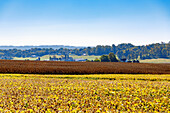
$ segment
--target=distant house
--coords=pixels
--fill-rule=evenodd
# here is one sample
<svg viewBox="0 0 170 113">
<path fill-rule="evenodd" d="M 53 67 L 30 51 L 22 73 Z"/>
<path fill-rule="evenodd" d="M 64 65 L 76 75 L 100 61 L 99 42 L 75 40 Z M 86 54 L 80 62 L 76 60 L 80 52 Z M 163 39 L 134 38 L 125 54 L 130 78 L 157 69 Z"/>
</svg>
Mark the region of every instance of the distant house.
<svg viewBox="0 0 170 113">
<path fill-rule="evenodd" d="M 74 60 L 71 56 L 70 58 L 68 54 L 66 54 L 64 58 L 63 56 L 61 59 L 61 61 L 74 61 Z"/>
<path fill-rule="evenodd" d="M 49 58 L 50 61 L 74 61 L 74 60 L 71 56 L 70 58 L 68 54 L 67 53 L 64 57 L 56 58 L 54 55 L 52 59 L 52 57 Z"/>
<path fill-rule="evenodd" d="M 80 62 L 84 62 L 88 59 L 84 59 L 80 58 L 79 59 L 75 59 L 75 61 Z"/>
<path fill-rule="evenodd" d="M 56 58 L 55 54 L 52 59 L 51 55 L 49 58 L 50 61 L 58 61 L 59 59 L 60 58 Z"/>
<path fill-rule="evenodd" d="M 133 63 L 131 62 L 135 63 L 139 63 L 139 60 L 135 60 L 131 61 L 126 59 L 127 58 L 120 59 L 121 62 L 124 62 Z"/>
<path fill-rule="evenodd" d="M 45 61 L 49 61 L 49 59 L 44 59 L 46 60 L 42 60 Z"/>
<path fill-rule="evenodd" d="M 31 55 L 32 58 L 36 58 L 38 56 L 34 55 Z"/>
</svg>

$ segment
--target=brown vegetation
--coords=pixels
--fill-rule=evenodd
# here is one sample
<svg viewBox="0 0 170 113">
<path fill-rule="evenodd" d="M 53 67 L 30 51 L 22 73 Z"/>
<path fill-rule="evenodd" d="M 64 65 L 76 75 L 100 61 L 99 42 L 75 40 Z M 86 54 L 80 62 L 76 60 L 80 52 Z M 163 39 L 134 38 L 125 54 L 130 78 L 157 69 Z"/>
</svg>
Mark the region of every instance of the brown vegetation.
<svg viewBox="0 0 170 113">
<path fill-rule="evenodd" d="M 29 74 L 170 74 L 170 65 L 169 63 L 165 64 L 161 64 L 133 63 L 129 63 L 115 62 L 117 63 L 109 62 L 67 62 L 47 61 L 25 61 L 5 60 L 0 60 L 0 73 L 10 73 Z"/>
</svg>

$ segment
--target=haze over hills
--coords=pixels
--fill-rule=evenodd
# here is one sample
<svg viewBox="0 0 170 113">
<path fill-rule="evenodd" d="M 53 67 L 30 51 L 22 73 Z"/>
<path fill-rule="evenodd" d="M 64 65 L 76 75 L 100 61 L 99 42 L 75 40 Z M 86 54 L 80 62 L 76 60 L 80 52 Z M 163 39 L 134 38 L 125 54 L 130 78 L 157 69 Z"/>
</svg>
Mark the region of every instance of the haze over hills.
<svg viewBox="0 0 170 113">
<path fill-rule="evenodd" d="M 42 48 L 48 49 L 52 48 L 53 49 L 58 49 L 62 48 L 71 49 L 78 49 L 90 47 L 96 47 L 94 46 L 79 46 L 65 45 L 24 45 L 20 46 L 12 45 L 0 45 L 0 49 L 3 50 L 16 49 L 27 50 L 33 48 L 39 48 L 44 49 Z M 157 43 L 151 43 L 153 44 L 138 45 L 136 45 L 132 44 L 133 46 L 145 46 L 155 44 L 159 44 Z M 130 44 L 132 43 L 122 43 L 120 44 L 117 45 L 126 44 Z M 161 42 L 160 45 L 161 43 L 164 44 L 167 42 Z M 104 46 L 111 46 L 109 45 L 101 45 Z M 170 40 L 169 42 L 166 43 L 169 44 L 170 44 Z M 96 46 L 98 46 L 97 44 Z"/>
<path fill-rule="evenodd" d="M 11 46 L 0 46 L 0 49 L 4 49 L 2 50 L 7 49 L 7 50 L 10 49 L 16 49 L 27 50 L 33 48 L 48 48 L 57 49 L 62 48 L 73 49 L 77 48 L 78 49 L 86 47 L 84 46 L 75 46 L 61 45 L 43 45 L 35 46 L 31 45 L 19 46 L 15 46 L 9 45 Z"/>
</svg>

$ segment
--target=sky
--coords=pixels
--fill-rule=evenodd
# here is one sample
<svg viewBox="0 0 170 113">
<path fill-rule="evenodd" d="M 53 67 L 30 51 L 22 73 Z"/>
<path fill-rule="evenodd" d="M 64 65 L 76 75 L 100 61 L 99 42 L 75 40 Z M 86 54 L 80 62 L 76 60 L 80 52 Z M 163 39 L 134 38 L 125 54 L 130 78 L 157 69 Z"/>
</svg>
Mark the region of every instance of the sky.
<svg viewBox="0 0 170 113">
<path fill-rule="evenodd" d="M 83 46 L 110 45 L 114 44 L 116 45 L 122 43 L 131 43 L 135 45 L 144 45 L 153 43 L 168 42 L 170 41 L 170 0 L 0 0 L 0 45 L 14 45 L 18 46 L 29 45 L 60 45 Z"/>
</svg>

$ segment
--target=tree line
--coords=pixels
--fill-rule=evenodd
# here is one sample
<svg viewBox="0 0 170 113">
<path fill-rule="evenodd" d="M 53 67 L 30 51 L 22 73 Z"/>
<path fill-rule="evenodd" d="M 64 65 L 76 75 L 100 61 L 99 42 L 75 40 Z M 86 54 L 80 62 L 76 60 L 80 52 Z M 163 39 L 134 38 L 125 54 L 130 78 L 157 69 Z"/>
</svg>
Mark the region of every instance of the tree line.
<svg viewBox="0 0 170 113">
<path fill-rule="evenodd" d="M 95 47 L 88 47 L 76 49 L 72 49 L 62 48 L 58 49 L 46 48 L 33 48 L 25 50 L 17 49 L 10 49 L 6 50 L 2 49 L 0 51 L 0 58 L 3 59 L 7 58 L 8 59 L 14 57 L 32 57 L 33 55 L 39 57 L 46 55 L 59 55 L 72 54 L 80 56 L 83 55 L 104 55 L 108 55 L 112 52 L 114 54 L 120 59 L 121 59 L 125 58 L 129 60 L 140 59 L 144 59 L 163 58 L 170 58 L 170 42 L 166 43 L 165 43 L 161 42 L 163 43 L 158 43 L 140 46 L 136 46 L 130 43 L 125 43 L 119 44 L 116 46 L 115 44 L 103 46 L 104 45 L 98 45 Z"/>
</svg>

